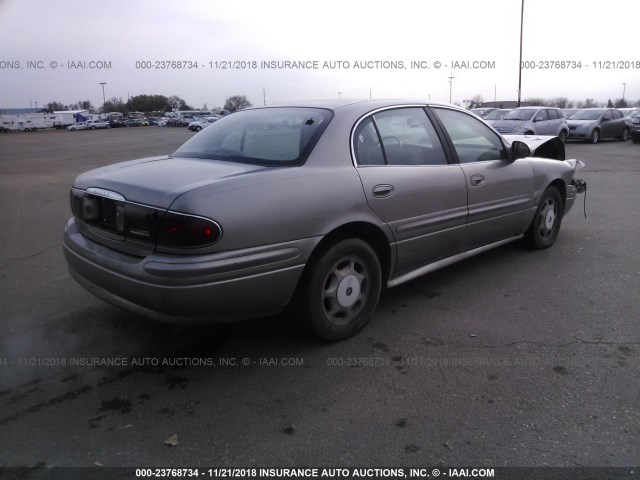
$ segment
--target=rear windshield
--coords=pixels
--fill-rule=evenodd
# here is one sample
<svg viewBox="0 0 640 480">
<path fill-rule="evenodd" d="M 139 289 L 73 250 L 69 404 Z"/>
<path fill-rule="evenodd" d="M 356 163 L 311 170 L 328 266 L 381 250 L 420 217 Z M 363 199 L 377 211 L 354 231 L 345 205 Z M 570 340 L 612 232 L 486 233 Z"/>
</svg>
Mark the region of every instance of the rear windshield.
<svg viewBox="0 0 640 480">
<path fill-rule="evenodd" d="M 327 109 L 275 107 L 242 111 L 224 117 L 191 138 L 174 153 L 173 157 L 192 157 L 270 166 L 297 165 L 303 163 L 331 119 L 332 113 Z"/>
<path fill-rule="evenodd" d="M 597 120 L 603 112 L 603 110 L 580 110 L 576 112 L 571 116 L 571 120 Z"/>
</svg>

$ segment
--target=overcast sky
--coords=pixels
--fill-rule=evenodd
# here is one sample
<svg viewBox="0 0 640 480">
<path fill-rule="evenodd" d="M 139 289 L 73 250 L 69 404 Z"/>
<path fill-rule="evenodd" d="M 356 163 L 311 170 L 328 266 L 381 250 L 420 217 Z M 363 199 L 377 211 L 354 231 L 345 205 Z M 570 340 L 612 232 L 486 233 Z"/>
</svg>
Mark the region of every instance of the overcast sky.
<svg viewBox="0 0 640 480">
<path fill-rule="evenodd" d="M 43 106 L 52 101 L 68 104 L 88 99 L 96 106 L 102 105 L 102 82 L 106 82 L 104 96 L 122 98 L 142 94 L 178 95 L 194 107 L 220 107 L 229 95 L 246 95 L 254 105 L 304 99 L 349 98 L 422 98 L 448 102 L 451 87 L 452 101 L 460 103 L 478 94 L 486 100 L 517 100 L 521 0 L 395 0 L 391 1 L 325 0 L 321 2 L 265 0 L 136 0 L 89 1 L 85 0 L 0 0 L 0 108 Z M 577 101 L 592 98 L 599 102 L 623 97 L 634 101 L 640 99 L 640 52 L 636 22 L 640 15 L 640 0 L 581 1 L 553 0 L 525 0 L 523 58 L 536 66 L 522 71 L 522 98 L 563 96 Z M 315 69 L 263 68 L 262 61 L 302 61 Z M 164 68 L 158 61 L 187 61 L 199 68 Z M 324 62 L 339 62 L 342 68 L 325 68 Z M 564 61 L 566 68 L 548 61 Z M 420 68 L 412 68 L 412 61 L 420 62 Z"/>
</svg>

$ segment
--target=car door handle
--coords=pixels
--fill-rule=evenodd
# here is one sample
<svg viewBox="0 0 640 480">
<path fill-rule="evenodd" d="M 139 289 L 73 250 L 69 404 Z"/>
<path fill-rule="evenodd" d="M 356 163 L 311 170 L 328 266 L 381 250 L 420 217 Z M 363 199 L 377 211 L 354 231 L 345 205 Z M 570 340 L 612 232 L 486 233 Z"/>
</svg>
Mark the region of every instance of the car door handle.
<svg viewBox="0 0 640 480">
<path fill-rule="evenodd" d="M 470 184 L 473 186 L 479 186 L 483 185 L 485 181 L 485 177 L 483 175 L 477 174 L 476 175 L 472 175 L 470 178 Z"/>
<path fill-rule="evenodd" d="M 394 194 L 395 189 L 393 185 L 383 184 L 382 185 L 378 185 L 372 188 L 373 197 L 382 198 L 388 197 Z"/>
</svg>

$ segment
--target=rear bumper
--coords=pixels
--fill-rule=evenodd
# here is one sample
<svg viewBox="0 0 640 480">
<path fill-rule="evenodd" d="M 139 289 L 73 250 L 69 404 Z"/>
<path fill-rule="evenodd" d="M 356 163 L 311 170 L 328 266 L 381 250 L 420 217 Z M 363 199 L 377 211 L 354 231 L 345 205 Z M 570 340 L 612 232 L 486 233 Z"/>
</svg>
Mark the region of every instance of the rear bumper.
<svg viewBox="0 0 640 480">
<path fill-rule="evenodd" d="M 294 293 L 308 257 L 319 239 L 307 239 L 281 244 L 214 254 L 181 256 L 154 254 L 144 257 L 137 257 L 121 253 L 98 244 L 80 234 L 72 218 L 65 228 L 63 247 L 70 273 L 85 289 L 106 301 L 124 309 L 155 320 L 174 323 L 208 323 L 253 318 L 279 313 L 286 307 Z"/>
</svg>

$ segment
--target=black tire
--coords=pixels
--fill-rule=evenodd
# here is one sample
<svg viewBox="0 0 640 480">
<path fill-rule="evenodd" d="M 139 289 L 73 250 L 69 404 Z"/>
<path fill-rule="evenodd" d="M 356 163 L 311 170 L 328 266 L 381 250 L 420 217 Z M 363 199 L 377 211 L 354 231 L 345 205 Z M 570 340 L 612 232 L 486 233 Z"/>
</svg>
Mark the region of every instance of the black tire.
<svg viewBox="0 0 640 480">
<path fill-rule="evenodd" d="M 95 130 L 97 128 L 95 126 L 91 126 L 90 128 L 91 130 Z"/>
<path fill-rule="evenodd" d="M 631 137 L 632 142 L 635 143 L 640 143 L 640 137 Z"/>
<path fill-rule="evenodd" d="M 537 249 L 543 249 L 551 247 L 555 241 L 558 235 L 564 211 L 564 206 L 562 198 L 557 188 L 553 186 L 549 186 L 543 193 L 534 217 L 531 224 L 524 237 L 525 242 L 530 248 Z"/>
<path fill-rule="evenodd" d="M 339 241 L 328 247 L 308 266 L 302 286 L 300 307 L 308 325 L 315 335 L 326 341 L 334 342 L 348 338 L 360 330 L 371 318 L 376 308 L 381 293 L 382 275 L 379 261 L 375 252 L 369 244 L 359 238 L 348 238 Z"/>
<path fill-rule="evenodd" d="M 595 144 L 599 142 L 600 140 L 600 132 L 598 128 L 594 129 L 588 141 L 590 143 Z"/>
<path fill-rule="evenodd" d="M 566 143 L 567 138 L 568 136 L 567 131 L 563 129 L 560 133 L 559 136 L 559 138 L 563 144 Z"/>
<path fill-rule="evenodd" d="M 202 130 L 202 127 L 200 126 L 196 126 L 195 129 L 196 132 L 198 132 Z"/>
<path fill-rule="evenodd" d="M 629 137 L 629 129 L 627 128 L 626 127 L 623 131 L 622 135 L 619 138 L 620 140 L 624 142 L 628 141 Z"/>
</svg>

